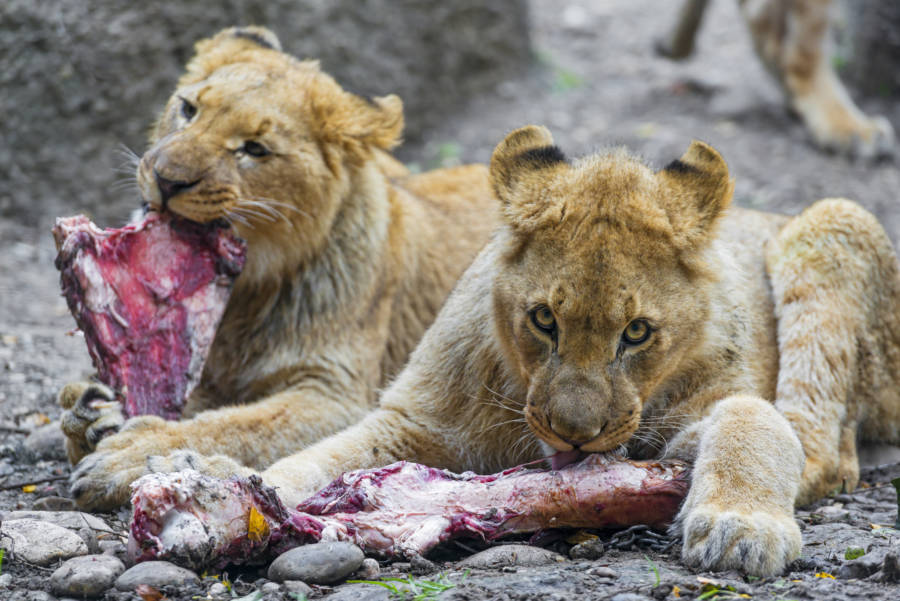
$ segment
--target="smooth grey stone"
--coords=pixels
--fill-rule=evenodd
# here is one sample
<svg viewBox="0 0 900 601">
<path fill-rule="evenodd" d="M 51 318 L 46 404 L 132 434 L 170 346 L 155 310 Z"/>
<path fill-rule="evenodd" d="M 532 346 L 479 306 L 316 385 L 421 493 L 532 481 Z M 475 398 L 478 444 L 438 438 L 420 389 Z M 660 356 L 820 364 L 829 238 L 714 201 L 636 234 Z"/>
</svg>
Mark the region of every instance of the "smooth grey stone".
<svg viewBox="0 0 900 601">
<path fill-rule="evenodd" d="M 341 581 L 359 568 L 365 558 L 361 548 L 347 542 L 329 542 L 302 546 L 288 551 L 275 559 L 269 567 L 268 578 L 273 581 L 280 582 L 287 580 L 300 580 L 309 584 L 332 584 Z"/>
<path fill-rule="evenodd" d="M 3 519 L 33 519 L 51 523 L 70 530 L 78 534 L 86 544 L 90 553 L 97 553 L 101 551 L 98 543 L 98 535 L 113 532 L 112 528 L 103 520 L 93 515 L 78 511 L 45 511 L 32 509 L 9 512 Z"/>
<path fill-rule="evenodd" d="M 209 597 L 226 596 L 228 593 L 228 589 L 224 583 L 218 582 L 214 582 L 209 588 L 207 592 Z"/>
<path fill-rule="evenodd" d="M 125 566 L 119 559 L 108 555 L 88 555 L 69 559 L 54 571 L 50 578 L 51 588 L 55 594 L 77 597 L 98 597 L 113 586 L 117 577 L 125 571 Z"/>
<path fill-rule="evenodd" d="M 12 588 L 13 583 L 12 582 L 12 575 L 8 573 L 0 575 L 0 589 L 5 589 Z"/>
<path fill-rule="evenodd" d="M 566 561 L 564 557 L 551 551 L 535 546 L 512 544 L 514 545 L 503 545 L 492 547 L 471 556 L 459 562 L 458 566 L 462 568 L 474 568 L 487 569 L 508 566 L 536 566 L 562 562 Z"/>
<path fill-rule="evenodd" d="M 653 601 L 653 599 L 649 597 L 636 593 L 628 592 L 625 592 L 614 595 L 609 601 Z"/>
<path fill-rule="evenodd" d="M 600 578 L 606 578 L 615 579 L 618 575 L 616 571 L 608 567 L 602 566 L 597 566 L 589 569 L 585 572 L 586 574 Z"/>
<path fill-rule="evenodd" d="M 47 566 L 59 560 L 87 554 L 89 550 L 87 545 L 77 533 L 53 523 L 32 519 L 11 519 L 7 515 L 0 526 L 0 547 L 13 556 L 20 557 L 26 561 L 41 566 Z"/>
<path fill-rule="evenodd" d="M 168 585 L 180 586 L 190 583 L 199 583 L 200 579 L 194 572 L 165 561 L 147 561 L 133 566 L 120 575 L 115 582 L 116 589 L 123 591 L 131 591 L 141 584 L 145 584 L 159 588 Z"/>
<path fill-rule="evenodd" d="M 295 580 L 288 580 L 283 582 L 284 589 L 289 593 L 300 595 L 309 595 L 312 593 L 313 589 L 303 581 Z"/>
<path fill-rule="evenodd" d="M 369 584 L 349 584 L 337 588 L 333 594 L 323 597 L 328 601 L 393 601 L 389 591 L 385 588 L 377 585 Z"/>
<path fill-rule="evenodd" d="M 378 561 L 372 558 L 365 558 L 363 561 L 361 566 L 354 575 L 353 579 L 364 580 L 375 580 L 380 574 L 381 569 Z"/>
</svg>

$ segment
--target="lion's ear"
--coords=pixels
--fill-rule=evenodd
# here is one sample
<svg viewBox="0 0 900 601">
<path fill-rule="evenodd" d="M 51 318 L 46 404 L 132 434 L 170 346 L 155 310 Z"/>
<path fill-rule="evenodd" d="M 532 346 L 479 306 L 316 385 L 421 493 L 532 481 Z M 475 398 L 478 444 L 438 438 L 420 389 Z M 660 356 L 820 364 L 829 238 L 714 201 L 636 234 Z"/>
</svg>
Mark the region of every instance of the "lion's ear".
<svg viewBox="0 0 900 601">
<path fill-rule="evenodd" d="M 671 162 L 657 174 L 662 186 L 661 201 L 675 232 L 676 237 L 686 247 L 694 247 L 711 237 L 716 222 L 731 203 L 733 192 L 733 181 L 730 176 L 727 165 L 719 153 L 708 144 L 694 140 L 682 157 Z"/>
<path fill-rule="evenodd" d="M 231 27 L 221 31 L 211 38 L 200 40 L 194 46 L 195 54 L 187 64 L 186 71 L 179 82 L 181 86 L 191 84 L 206 78 L 213 71 L 222 66 L 243 59 L 241 55 L 243 51 L 264 49 L 281 51 L 281 44 L 275 33 L 265 27 L 257 26 L 247 26 L 243 27 Z"/>
<path fill-rule="evenodd" d="M 553 142 L 552 136 L 547 128 L 533 125 L 518 129 L 510 133 L 495 149 L 491 157 L 490 170 L 490 180 L 495 194 L 503 206 L 504 212 L 511 225 L 518 226 L 533 222 L 546 212 L 550 201 L 543 192 L 546 188 L 545 184 L 555 171 L 569 168 L 569 164 L 564 154 Z"/>
<path fill-rule="evenodd" d="M 395 95 L 372 98 L 345 91 L 330 80 L 327 84 L 323 79 L 311 95 L 311 110 L 323 141 L 343 147 L 347 151 L 362 156 L 367 156 L 367 147 L 372 146 L 388 150 L 400 143 L 404 122 L 402 101 Z"/>
</svg>

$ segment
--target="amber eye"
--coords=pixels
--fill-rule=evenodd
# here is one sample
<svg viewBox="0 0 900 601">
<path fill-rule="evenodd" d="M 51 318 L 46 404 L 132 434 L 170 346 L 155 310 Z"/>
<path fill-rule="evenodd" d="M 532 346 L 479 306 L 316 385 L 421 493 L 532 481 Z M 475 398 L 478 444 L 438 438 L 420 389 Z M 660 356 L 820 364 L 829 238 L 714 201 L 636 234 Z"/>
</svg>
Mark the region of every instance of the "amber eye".
<svg viewBox="0 0 900 601">
<path fill-rule="evenodd" d="M 539 329 L 551 335 L 556 329 L 556 321 L 552 311 L 548 307 L 541 305 L 531 311 L 531 318 L 534 325 Z"/>
<path fill-rule="evenodd" d="M 182 99 L 181 113 L 186 120 L 189 121 L 193 119 L 197 112 L 196 106 L 184 99 Z"/>
<path fill-rule="evenodd" d="M 643 343 L 649 338 L 652 331 L 647 321 L 642 319 L 638 319 L 629 323 L 623 333 L 622 338 L 624 343 L 630 345 L 637 345 Z"/>
<path fill-rule="evenodd" d="M 269 154 L 269 150 L 263 145 L 255 141 L 246 141 L 241 149 L 247 154 L 254 157 L 261 157 L 265 156 Z"/>
</svg>

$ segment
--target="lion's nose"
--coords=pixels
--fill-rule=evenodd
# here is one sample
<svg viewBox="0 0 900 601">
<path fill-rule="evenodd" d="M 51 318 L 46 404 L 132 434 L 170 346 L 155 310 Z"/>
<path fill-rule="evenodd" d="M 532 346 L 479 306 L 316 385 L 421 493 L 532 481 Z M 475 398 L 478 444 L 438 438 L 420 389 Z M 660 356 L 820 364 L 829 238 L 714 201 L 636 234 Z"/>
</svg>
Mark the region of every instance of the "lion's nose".
<svg viewBox="0 0 900 601">
<path fill-rule="evenodd" d="M 551 429 L 564 441 L 576 447 L 593 440 L 599 436 L 606 426 L 606 421 L 598 428 L 586 428 L 584 424 L 572 422 L 572 424 L 566 420 L 551 420 L 549 425 Z"/>
<path fill-rule="evenodd" d="M 162 176 L 155 170 L 154 174 L 158 188 L 160 192 L 161 200 L 163 209 L 165 209 L 168 201 L 177 194 L 196 185 L 199 180 L 191 182 L 183 181 L 176 181 L 168 179 Z"/>
</svg>

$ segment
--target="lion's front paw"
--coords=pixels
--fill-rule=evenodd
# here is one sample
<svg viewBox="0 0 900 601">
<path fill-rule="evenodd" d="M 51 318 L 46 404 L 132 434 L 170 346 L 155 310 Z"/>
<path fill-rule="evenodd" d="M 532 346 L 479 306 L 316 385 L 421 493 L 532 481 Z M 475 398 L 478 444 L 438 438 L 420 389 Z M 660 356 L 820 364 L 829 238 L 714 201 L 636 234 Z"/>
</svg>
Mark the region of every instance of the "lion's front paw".
<svg viewBox="0 0 900 601">
<path fill-rule="evenodd" d="M 687 511 L 683 510 L 676 523 L 680 528 L 683 539 L 682 558 L 686 564 L 703 569 L 716 571 L 734 569 L 756 576 L 770 576 L 781 573 L 788 564 L 799 556 L 801 547 L 801 536 L 799 528 L 792 516 L 775 511 L 740 511 L 732 509 L 723 510 L 711 505 L 700 505 Z"/>
<path fill-rule="evenodd" d="M 65 385 L 58 395 L 59 403 L 64 410 L 61 417 L 61 428 L 66 436 L 66 450 L 70 463 L 76 464 L 85 456 L 93 451 L 103 438 L 118 431 L 124 422 L 120 403 L 116 401 L 113 391 L 101 383 L 83 382 L 75 382 Z"/>
<path fill-rule="evenodd" d="M 119 432 L 100 441 L 94 452 L 88 455 L 77 464 L 70 477 L 71 491 L 79 507 L 90 510 L 106 510 L 127 503 L 130 493 L 130 484 L 139 477 L 152 471 L 149 459 L 158 455 L 167 455 L 184 444 L 177 424 L 152 416 L 144 416 L 128 420 Z"/>
</svg>

